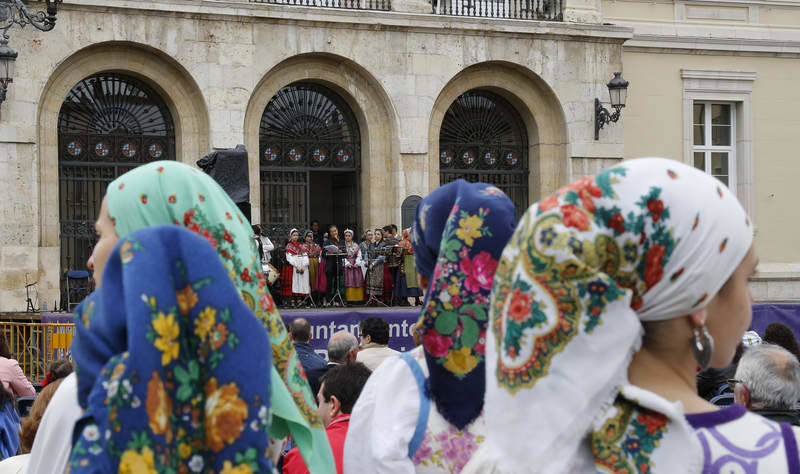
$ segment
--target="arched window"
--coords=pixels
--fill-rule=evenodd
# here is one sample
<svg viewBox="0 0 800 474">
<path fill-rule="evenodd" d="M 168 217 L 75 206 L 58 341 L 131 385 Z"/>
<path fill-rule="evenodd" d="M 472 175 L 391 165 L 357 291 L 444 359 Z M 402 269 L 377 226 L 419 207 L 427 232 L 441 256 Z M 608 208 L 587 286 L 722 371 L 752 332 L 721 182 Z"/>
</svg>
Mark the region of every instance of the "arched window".
<svg viewBox="0 0 800 474">
<path fill-rule="evenodd" d="M 261 220 L 271 237 L 284 238 L 291 228 L 306 229 L 311 220 L 317 219 L 323 224 L 337 224 L 341 230 L 346 227 L 357 230 L 360 212 L 358 178 L 360 167 L 361 138 L 357 121 L 346 101 L 334 91 L 318 84 L 299 82 L 282 88 L 269 102 L 262 116 L 259 135 L 261 192 L 262 197 Z"/>
<path fill-rule="evenodd" d="M 115 73 L 101 73 L 85 78 L 71 89 L 61 107 L 58 125 L 59 163 L 61 270 L 83 269 L 91 251 L 95 233 L 93 228 L 108 184 L 122 174 L 144 163 L 166 159 L 175 159 L 175 135 L 172 117 L 164 101 L 151 87 L 134 77 Z"/>
<path fill-rule="evenodd" d="M 520 216 L 528 206 L 528 134 L 521 116 L 510 103 L 499 95 L 485 90 L 475 89 L 462 94 L 451 104 L 444 117 L 440 131 L 439 144 L 440 185 L 460 178 L 472 182 L 485 182 L 493 184 L 504 191 L 514 203 Z"/>
</svg>

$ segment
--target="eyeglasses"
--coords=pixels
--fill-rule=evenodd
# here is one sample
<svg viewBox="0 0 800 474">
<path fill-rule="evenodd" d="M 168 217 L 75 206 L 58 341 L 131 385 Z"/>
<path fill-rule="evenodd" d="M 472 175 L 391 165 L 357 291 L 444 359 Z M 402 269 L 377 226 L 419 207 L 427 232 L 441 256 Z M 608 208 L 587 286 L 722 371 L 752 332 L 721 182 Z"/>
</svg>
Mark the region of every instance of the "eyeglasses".
<svg viewBox="0 0 800 474">
<path fill-rule="evenodd" d="M 730 390 L 733 391 L 735 390 L 735 385 L 738 383 L 743 383 L 742 381 L 734 379 L 727 379 L 726 382 L 727 385 Z"/>
</svg>

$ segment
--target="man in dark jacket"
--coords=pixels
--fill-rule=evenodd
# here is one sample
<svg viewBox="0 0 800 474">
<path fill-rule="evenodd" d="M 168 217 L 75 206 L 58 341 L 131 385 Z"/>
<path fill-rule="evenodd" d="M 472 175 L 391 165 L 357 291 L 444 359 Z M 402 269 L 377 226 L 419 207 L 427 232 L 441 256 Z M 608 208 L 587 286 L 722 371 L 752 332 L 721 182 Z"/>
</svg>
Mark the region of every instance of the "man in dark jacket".
<svg viewBox="0 0 800 474">
<path fill-rule="evenodd" d="M 315 395 L 319 389 L 321 376 L 325 374 L 327 367 L 326 361 L 314 351 L 313 347 L 309 343 L 311 339 L 311 327 L 309 322 L 304 318 L 297 318 L 290 323 L 290 332 L 297 355 L 308 379 L 312 391 Z"/>
</svg>

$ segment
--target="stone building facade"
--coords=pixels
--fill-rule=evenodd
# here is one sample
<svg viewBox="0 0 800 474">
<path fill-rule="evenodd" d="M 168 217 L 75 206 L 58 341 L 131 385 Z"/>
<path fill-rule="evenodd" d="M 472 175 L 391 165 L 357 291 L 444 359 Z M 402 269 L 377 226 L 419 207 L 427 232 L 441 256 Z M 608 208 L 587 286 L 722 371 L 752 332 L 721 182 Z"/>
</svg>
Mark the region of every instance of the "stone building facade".
<svg viewBox="0 0 800 474">
<path fill-rule="evenodd" d="M 360 140 L 356 220 L 363 228 L 401 221 L 401 204 L 410 196 L 423 196 L 440 184 L 440 133 L 448 108 L 464 94 L 475 90 L 511 107 L 522 122 L 521 153 L 527 157 L 524 195 L 529 203 L 559 188 L 574 174 L 588 174 L 624 157 L 621 126 L 607 128 L 598 142 L 593 139 L 593 97 L 607 97 L 606 83 L 622 66 L 622 43 L 631 36 L 631 28 L 601 24 L 598 1 L 577 2 L 564 6 L 563 21 L 525 21 L 496 18 L 469 18 L 434 14 L 429 3 L 395 1 L 391 11 L 366 11 L 228 0 L 130 2 L 125 0 L 67 0 L 59 9 L 57 28 L 45 34 L 30 28 L 11 30 L 10 46 L 19 52 L 15 77 L 0 111 L 0 182 L 4 197 L 0 209 L 0 311 L 22 310 L 25 306 L 24 280 L 38 280 L 39 300 L 47 303 L 57 299 L 65 270 L 86 268 L 77 258 L 64 265 L 62 238 L 64 214 L 77 197 L 64 194 L 65 178 L 59 165 L 66 153 L 96 153 L 100 161 L 120 143 L 68 141 L 64 136 L 64 119 L 60 115 L 67 98 L 82 94 L 75 85 L 100 73 L 130 78 L 163 100 L 163 114 L 172 120 L 173 158 L 191 164 L 210 151 L 245 144 L 248 148 L 253 222 L 259 222 L 266 205 L 261 186 L 264 144 L 259 141 L 261 123 L 270 100 L 288 85 L 303 84 L 341 99 L 340 108 L 351 110 Z M 499 158 L 486 151 L 486 163 Z M 135 147 L 123 149 L 127 157 Z"/>
<path fill-rule="evenodd" d="M 91 241 L 89 223 L 111 178 L 139 162 L 162 157 L 192 164 L 208 152 L 244 144 L 248 149 L 252 221 L 283 227 L 314 218 L 356 226 L 360 229 L 404 222 L 403 206 L 462 172 L 466 162 L 482 177 L 506 184 L 521 208 L 571 180 L 592 174 L 623 159 L 649 155 L 668 156 L 725 175 L 757 223 L 756 244 L 762 263 L 752 285 L 757 301 L 800 300 L 800 249 L 794 244 L 797 165 L 792 162 L 800 92 L 793 84 L 800 71 L 800 2 L 792 0 L 437 0 L 239 0 L 64 0 L 53 32 L 11 28 L 9 45 L 19 52 L 15 76 L 0 111 L 0 312 L 25 309 L 25 281 L 38 281 L 39 303 L 59 300 L 65 270 L 83 269 Z M 119 116 L 134 107 L 159 125 L 128 142 L 113 125 L 80 131 L 89 119 L 84 105 L 114 83 L 138 89 Z M 269 127 L 280 127 L 287 109 L 300 107 L 324 128 L 327 118 L 338 117 L 336 137 L 294 142 Z M 606 126 L 594 140 L 594 99 L 608 100 L 606 84 L 618 70 L 632 83 L 621 121 Z M 464 122 L 476 122 L 498 135 L 497 149 L 452 144 Z M 729 140 L 719 148 L 698 145 L 695 134 L 707 119 L 728 130 Z M 501 19 L 509 13 L 542 19 Z M 450 15 L 455 5 L 456 13 L 477 12 L 485 17 Z M 115 113 L 117 104 L 92 104 Z M 71 156 L 84 161 L 70 169 Z M 725 171 L 719 165 L 721 155 L 728 159 Z"/>
</svg>

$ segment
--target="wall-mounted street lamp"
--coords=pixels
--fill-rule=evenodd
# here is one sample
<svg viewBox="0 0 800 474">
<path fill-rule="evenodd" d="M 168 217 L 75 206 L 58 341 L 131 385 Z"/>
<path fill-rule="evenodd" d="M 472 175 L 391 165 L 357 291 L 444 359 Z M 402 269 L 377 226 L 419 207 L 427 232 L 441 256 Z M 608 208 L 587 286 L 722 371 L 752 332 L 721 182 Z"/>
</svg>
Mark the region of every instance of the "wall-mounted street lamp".
<svg viewBox="0 0 800 474">
<path fill-rule="evenodd" d="M 45 11 L 31 12 L 22 0 L 0 0 L 0 30 L 2 34 L 0 41 L 0 105 L 5 100 L 9 84 L 13 81 L 15 61 L 18 53 L 8 46 L 8 31 L 14 24 L 24 27 L 29 24 L 42 31 L 50 31 L 55 27 L 57 11 L 57 6 L 64 0 L 45 0 L 46 7 Z"/>
<path fill-rule="evenodd" d="M 621 109 L 625 108 L 627 97 L 627 90 L 629 83 L 621 77 L 621 72 L 615 72 L 613 78 L 607 85 L 610 97 L 610 105 L 615 111 L 613 114 L 602 105 L 599 99 L 595 98 L 595 140 L 599 140 L 599 130 L 603 128 L 606 123 L 615 122 L 619 120 L 621 113 Z"/>
</svg>

